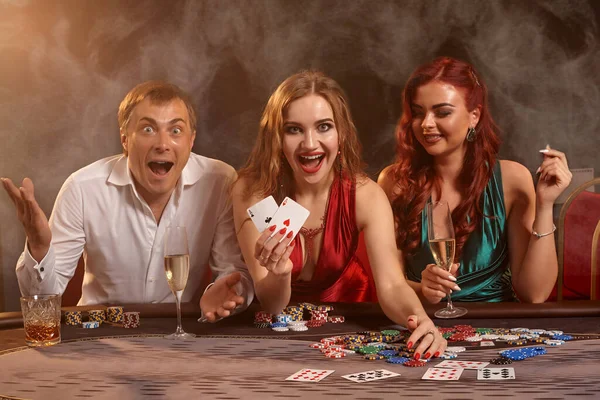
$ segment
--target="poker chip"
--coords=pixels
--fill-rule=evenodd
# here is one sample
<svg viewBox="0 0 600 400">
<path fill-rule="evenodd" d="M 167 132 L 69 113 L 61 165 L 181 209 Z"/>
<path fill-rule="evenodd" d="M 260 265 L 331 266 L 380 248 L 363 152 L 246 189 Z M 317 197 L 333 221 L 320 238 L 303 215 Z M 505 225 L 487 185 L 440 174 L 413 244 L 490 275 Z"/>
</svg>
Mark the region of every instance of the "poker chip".
<svg viewBox="0 0 600 400">
<path fill-rule="evenodd" d="M 379 347 L 373 346 L 364 346 L 359 349 L 359 352 L 362 354 L 375 354 L 379 352 L 380 351 Z"/>
<path fill-rule="evenodd" d="M 423 361 L 419 360 L 415 360 L 413 359 L 403 363 L 404 366 L 411 367 L 422 367 L 426 365 L 427 363 Z"/>
<path fill-rule="evenodd" d="M 400 331 L 396 330 L 388 329 L 386 330 L 382 330 L 381 333 L 382 335 L 391 336 L 396 336 L 400 334 Z"/>
<path fill-rule="evenodd" d="M 507 365 L 512 364 L 512 360 L 502 357 L 498 357 L 500 358 L 495 358 L 490 360 L 489 362 L 494 365 Z"/>
<path fill-rule="evenodd" d="M 283 322 L 273 322 L 275 323 L 271 323 L 270 326 L 272 328 L 276 328 L 287 327 L 287 323 Z"/>
<path fill-rule="evenodd" d="M 105 310 L 91 310 L 89 311 L 88 312 L 88 317 L 89 321 L 96 321 L 100 323 L 100 324 L 106 320 Z"/>
<path fill-rule="evenodd" d="M 495 334 L 485 334 L 481 335 L 481 338 L 485 340 L 494 340 L 498 339 L 499 335 Z"/>
<path fill-rule="evenodd" d="M 313 343 L 308 346 L 315 349 L 323 349 L 329 346 L 326 345 L 326 344 L 318 342 L 319 343 Z"/>
<path fill-rule="evenodd" d="M 363 357 L 364 359 L 369 360 L 383 360 L 387 358 L 387 357 L 377 354 L 365 354 Z"/>
<path fill-rule="evenodd" d="M 140 326 L 140 313 L 138 312 L 125 312 L 123 316 L 123 327 L 126 328 L 136 328 Z"/>
<path fill-rule="evenodd" d="M 465 340 L 469 342 L 480 342 L 482 339 L 482 337 L 477 335 L 473 336 L 471 336 L 466 338 Z"/>
<path fill-rule="evenodd" d="M 382 350 L 377 353 L 378 354 L 387 358 L 396 356 L 399 353 L 395 350 L 385 349 L 387 350 Z"/>
<path fill-rule="evenodd" d="M 301 324 L 303 325 L 288 325 L 288 329 L 292 331 L 307 331 L 309 328 L 305 325 Z"/>
<path fill-rule="evenodd" d="M 329 358 L 342 358 L 346 356 L 346 353 L 342 351 L 331 351 L 325 353 L 325 356 Z"/>
<path fill-rule="evenodd" d="M 525 341 L 527 340 L 521 339 L 517 340 L 513 340 L 507 341 L 507 344 L 512 345 L 524 345 L 528 342 Z"/>
<path fill-rule="evenodd" d="M 441 359 L 446 360 L 455 359 L 458 357 L 457 353 L 445 352 L 438 357 Z"/>
<path fill-rule="evenodd" d="M 280 326 L 276 327 L 271 327 L 272 330 L 278 332 L 285 332 L 289 331 L 289 328 L 286 326 Z"/>
<path fill-rule="evenodd" d="M 82 325 L 83 328 L 90 329 L 98 328 L 100 325 L 101 324 L 97 321 L 89 321 L 87 322 L 83 322 Z"/>
<path fill-rule="evenodd" d="M 562 340 L 552 340 L 548 339 L 550 340 L 545 340 L 543 343 L 550 346 L 560 346 L 564 344 L 566 342 Z"/>
<path fill-rule="evenodd" d="M 329 316 L 328 315 L 327 320 L 329 323 L 344 323 L 345 321 L 345 320 L 344 316 Z"/>
<path fill-rule="evenodd" d="M 106 317 L 108 321 L 108 322 L 115 323 L 121 323 L 123 322 L 123 318 L 124 312 L 123 307 L 118 306 L 114 306 L 112 307 L 108 307 L 106 311 Z"/>
<path fill-rule="evenodd" d="M 81 311 L 66 311 L 65 314 L 65 322 L 67 325 L 76 326 L 81 324 L 82 322 L 82 315 Z"/>
<path fill-rule="evenodd" d="M 394 364 L 403 364 L 406 362 L 410 361 L 411 359 L 407 357 L 391 357 L 387 359 L 386 358 L 386 362 Z"/>
<path fill-rule="evenodd" d="M 461 346 L 449 346 L 446 348 L 446 352 L 457 353 L 463 352 L 466 351 L 466 348 Z"/>
<path fill-rule="evenodd" d="M 554 336 L 563 335 L 564 332 L 560 330 L 548 330 L 547 329 L 546 334 L 550 336 Z"/>
<path fill-rule="evenodd" d="M 573 338 L 573 336 L 569 335 L 559 334 L 557 335 L 553 335 L 551 336 L 553 340 L 568 341 L 572 340 Z"/>
<path fill-rule="evenodd" d="M 255 324 L 254 324 L 256 328 L 269 328 L 271 324 L 270 322 L 255 322 Z"/>
</svg>

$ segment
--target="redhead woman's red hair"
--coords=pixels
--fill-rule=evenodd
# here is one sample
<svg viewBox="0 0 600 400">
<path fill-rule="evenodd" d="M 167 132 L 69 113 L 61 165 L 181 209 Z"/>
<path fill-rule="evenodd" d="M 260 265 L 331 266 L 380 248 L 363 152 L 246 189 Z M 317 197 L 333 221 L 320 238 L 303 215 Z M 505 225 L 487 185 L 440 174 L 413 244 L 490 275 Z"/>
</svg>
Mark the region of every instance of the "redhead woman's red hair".
<svg viewBox="0 0 600 400">
<path fill-rule="evenodd" d="M 468 142 L 466 153 L 459 179 L 463 201 L 452 211 L 456 242 L 456 251 L 455 260 L 460 259 L 464 245 L 469 236 L 480 224 L 484 216 L 481 207 L 481 198 L 487 184 L 492 175 L 500 143 L 497 133 L 498 129 L 489 113 L 487 88 L 482 79 L 469 63 L 447 57 L 442 57 L 418 67 L 410 77 L 403 92 L 402 116 L 396 127 L 397 149 L 396 163 L 392 166 L 391 173 L 395 183 L 394 192 L 399 195 L 391 202 L 397 226 L 396 238 L 398 247 L 405 254 L 413 254 L 420 244 L 421 234 L 421 213 L 430 197 L 434 186 L 440 192 L 440 179 L 435 173 L 433 166 L 433 159 L 416 139 L 412 130 L 412 118 L 411 107 L 418 88 L 432 81 L 438 81 L 450 84 L 463 93 L 467 110 L 471 111 L 480 106 L 480 118 L 476 128 L 476 139 L 472 142 Z"/>
</svg>

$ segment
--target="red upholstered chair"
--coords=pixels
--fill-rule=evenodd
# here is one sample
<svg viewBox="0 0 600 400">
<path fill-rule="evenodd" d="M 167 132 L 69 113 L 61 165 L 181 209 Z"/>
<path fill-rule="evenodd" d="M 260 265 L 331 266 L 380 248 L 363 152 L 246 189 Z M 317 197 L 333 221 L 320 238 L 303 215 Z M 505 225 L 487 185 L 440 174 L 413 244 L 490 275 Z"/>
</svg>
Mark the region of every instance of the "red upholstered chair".
<svg viewBox="0 0 600 400">
<path fill-rule="evenodd" d="M 598 272 L 598 264 L 600 229 L 600 193 L 589 192 L 584 190 L 595 185 L 600 185 L 600 178 L 596 178 L 579 186 L 568 198 L 561 209 L 558 228 L 558 268 L 557 299 L 597 299 L 600 282 Z"/>
</svg>

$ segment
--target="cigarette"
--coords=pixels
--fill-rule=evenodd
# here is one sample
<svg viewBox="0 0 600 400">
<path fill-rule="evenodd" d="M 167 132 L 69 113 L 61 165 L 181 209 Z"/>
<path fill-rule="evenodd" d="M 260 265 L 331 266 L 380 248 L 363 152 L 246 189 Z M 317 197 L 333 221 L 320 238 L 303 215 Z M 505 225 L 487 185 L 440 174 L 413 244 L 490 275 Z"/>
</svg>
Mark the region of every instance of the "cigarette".
<svg viewBox="0 0 600 400">
<path fill-rule="evenodd" d="M 539 150 L 540 153 L 547 153 L 551 148 L 549 144 L 547 144 L 545 148 L 546 149 Z"/>
</svg>

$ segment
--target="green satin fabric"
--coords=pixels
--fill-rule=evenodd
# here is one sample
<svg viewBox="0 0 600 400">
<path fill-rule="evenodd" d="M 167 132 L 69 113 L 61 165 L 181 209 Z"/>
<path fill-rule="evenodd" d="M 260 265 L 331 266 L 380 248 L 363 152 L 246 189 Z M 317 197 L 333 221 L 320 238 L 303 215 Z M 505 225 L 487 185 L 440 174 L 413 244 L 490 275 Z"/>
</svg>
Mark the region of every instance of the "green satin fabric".
<svg viewBox="0 0 600 400">
<path fill-rule="evenodd" d="M 506 229 L 506 213 L 504 201 L 500 163 L 496 162 L 492 176 L 483 194 L 483 211 L 485 216 L 479 229 L 472 232 L 464 246 L 457 277 L 457 283 L 462 291 L 453 291 L 452 300 L 471 302 L 486 302 L 517 301 L 511 282 Z M 407 259 L 407 278 L 412 281 L 421 282 L 421 271 L 429 264 L 435 263 L 428 244 L 427 215 L 422 211 L 422 226 L 421 245 L 417 253 Z"/>
</svg>

